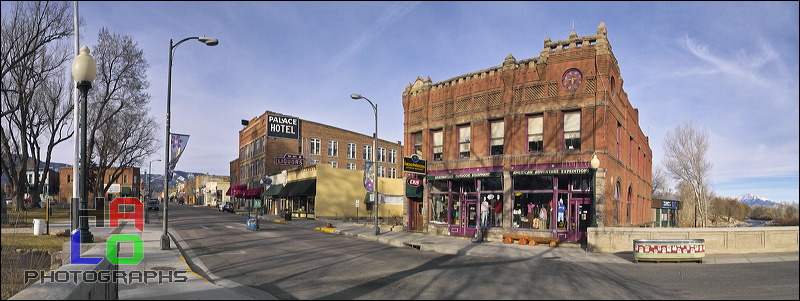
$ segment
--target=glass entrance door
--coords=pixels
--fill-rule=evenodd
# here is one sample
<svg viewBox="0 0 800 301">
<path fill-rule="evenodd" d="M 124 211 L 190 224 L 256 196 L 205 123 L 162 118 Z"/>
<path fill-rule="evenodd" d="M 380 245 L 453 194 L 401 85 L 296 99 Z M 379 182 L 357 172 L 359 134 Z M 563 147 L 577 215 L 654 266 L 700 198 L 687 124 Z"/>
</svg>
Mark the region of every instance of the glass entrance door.
<svg viewBox="0 0 800 301">
<path fill-rule="evenodd" d="M 567 233 L 565 241 L 575 242 L 585 240 L 587 228 L 590 222 L 590 200 L 586 199 L 570 199 L 567 211 L 565 214 L 566 218 Z"/>
</svg>

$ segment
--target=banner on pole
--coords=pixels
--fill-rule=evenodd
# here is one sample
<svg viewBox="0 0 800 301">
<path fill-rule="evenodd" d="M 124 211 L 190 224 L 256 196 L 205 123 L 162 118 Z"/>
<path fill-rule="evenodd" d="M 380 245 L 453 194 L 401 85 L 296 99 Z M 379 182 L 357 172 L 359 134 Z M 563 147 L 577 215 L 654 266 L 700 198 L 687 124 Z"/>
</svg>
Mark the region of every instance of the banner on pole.
<svg viewBox="0 0 800 301">
<path fill-rule="evenodd" d="M 171 133 L 170 144 L 170 151 L 169 174 L 169 178 L 171 179 L 177 163 L 179 159 L 184 151 L 189 139 L 189 135 Z"/>
</svg>

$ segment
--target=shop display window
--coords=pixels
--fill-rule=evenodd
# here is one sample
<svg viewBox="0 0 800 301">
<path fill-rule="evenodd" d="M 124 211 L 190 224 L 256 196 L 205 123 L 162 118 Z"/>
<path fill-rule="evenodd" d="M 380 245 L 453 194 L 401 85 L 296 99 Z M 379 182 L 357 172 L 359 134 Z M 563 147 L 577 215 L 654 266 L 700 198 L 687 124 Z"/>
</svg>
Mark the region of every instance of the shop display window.
<svg viewBox="0 0 800 301">
<path fill-rule="evenodd" d="M 514 197 L 512 213 L 512 228 L 531 229 L 539 229 L 544 230 L 551 229 L 551 222 L 553 215 L 552 201 L 553 193 L 515 193 Z"/>
</svg>

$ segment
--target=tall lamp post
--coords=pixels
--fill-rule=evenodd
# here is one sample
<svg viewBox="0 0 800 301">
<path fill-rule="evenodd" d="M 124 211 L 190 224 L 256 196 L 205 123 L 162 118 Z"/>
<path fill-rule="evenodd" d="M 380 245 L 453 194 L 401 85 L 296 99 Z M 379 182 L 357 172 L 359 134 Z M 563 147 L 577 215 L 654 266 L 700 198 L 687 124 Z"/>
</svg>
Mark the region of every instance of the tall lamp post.
<svg viewBox="0 0 800 301">
<path fill-rule="evenodd" d="M 149 162 L 149 166 L 147 180 L 147 199 L 148 201 L 151 197 L 152 188 L 151 185 L 151 180 L 150 180 L 152 173 L 152 163 L 155 162 L 159 162 L 162 160 L 160 159 L 154 159 Z"/>
<path fill-rule="evenodd" d="M 374 111 L 375 119 L 375 128 L 373 146 L 373 153 L 372 157 L 373 161 L 373 178 L 374 182 L 373 187 L 373 197 L 375 212 L 375 227 L 374 231 L 376 236 L 380 234 L 380 229 L 378 224 L 379 220 L 379 204 L 378 195 L 377 156 L 378 118 L 378 111 L 377 104 L 371 102 L 368 98 L 364 97 L 359 94 L 352 94 L 349 96 L 353 99 L 363 99 L 367 100 L 372 107 Z"/>
<path fill-rule="evenodd" d="M 168 188 L 169 183 L 170 149 L 170 115 L 171 93 L 171 80 L 173 60 L 174 49 L 185 41 L 195 39 L 209 46 L 216 46 L 219 41 L 215 38 L 202 36 L 200 37 L 191 37 L 185 38 L 174 44 L 172 39 L 170 39 L 168 70 L 168 87 L 167 96 L 166 119 L 165 157 L 164 174 L 164 200 L 163 225 L 161 240 L 161 250 L 169 250 L 170 248 L 169 236 L 167 231 L 168 223 L 168 209 L 169 197 Z"/>
<path fill-rule="evenodd" d="M 597 197 L 596 186 L 596 172 L 600 165 L 600 161 L 595 154 L 594 154 L 590 162 L 590 172 L 592 176 L 591 185 L 592 183 L 591 191 L 592 189 L 591 212 L 591 222 L 590 227 L 598 227 L 596 216 L 597 215 L 596 208 Z"/>
<path fill-rule="evenodd" d="M 79 189 L 78 194 L 80 198 L 78 216 L 80 236 L 81 243 L 89 243 L 93 242 L 93 234 L 89 231 L 88 218 L 86 211 L 88 208 L 88 192 L 86 188 L 88 171 L 87 155 L 87 120 L 88 92 L 92 87 L 92 82 L 96 75 L 96 61 L 91 57 L 89 48 L 84 46 L 80 49 L 80 53 L 74 60 L 72 66 L 72 74 L 74 79 L 77 83 L 77 88 L 81 93 L 82 98 L 80 122 L 80 140 L 81 150 Z"/>
</svg>

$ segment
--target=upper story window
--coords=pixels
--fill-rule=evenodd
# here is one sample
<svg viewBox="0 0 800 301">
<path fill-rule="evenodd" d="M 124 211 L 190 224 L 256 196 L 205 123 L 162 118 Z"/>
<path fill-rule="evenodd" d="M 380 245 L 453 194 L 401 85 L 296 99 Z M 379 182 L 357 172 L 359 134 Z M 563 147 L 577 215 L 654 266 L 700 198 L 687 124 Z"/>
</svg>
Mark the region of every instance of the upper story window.
<svg viewBox="0 0 800 301">
<path fill-rule="evenodd" d="M 350 159 L 356 159 L 356 149 L 357 147 L 355 143 L 347 143 L 347 158 Z"/>
<path fill-rule="evenodd" d="M 338 168 L 338 162 L 334 161 L 330 161 L 327 163 L 332 164 L 330 165 L 334 168 Z"/>
<path fill-rule="evenodd" d="M 321 152 L 321 140 L 318 138 L 311 138 L 310 141 L 310 147 L 309 154 L 314 155 L 319 155 Z"/>
<path fill-rule="evenodd" d="M 385 166 L 378 166 L 377 172 L 377 176 L 380 177 L 386 177 L 386 170 Z"/>
<path fill-rule="evenodd" d="M 423 133 L 419 132 L 418 133 L 414 133 L 412 134 L 413 146 L 412 154 L 422 154 L 422 134 Z"/>
<path fill-rule="evenodd" d="M 331 157 L 338 157 L 338 141 L 333 140 L 329 140 L 328 145 L 328 156 Z"/>
<path fill-rule="evenodd" d="M 389 152 L 389 163 L 395 164 L 396 162 L 397 154 L 397 150 L 395 149 L 390 149 Z"/>
<path fill-rule="evenodd" d="M 386 162 L 386 149 L 383 147 L 378 147 L 377 160 L 379 162 Z"/>
<path fill-rule="evenodd" d="M 540 115 L 536 116 L 532 116 L 528 118 L 528 152 L 539 152 L 543 150 L 543 116 Z"/>
<path fill-rule="evenodd" d="M 433 151 L 433 161 L 442 161 L 443 157 L 443 132 L 442 130 L 438 130 L 433 132 L 432 153 Z"/>
<path fill-rule="evenodd" d="M 471 129 L 469 125 L 459 126 L 459 158 L 470 158 L 470 141 Z"/>
<path fill-rule="evenodd" d="M 490 125 L 490 155 L 503 155 L 504 137 L 504 123 L 502 119 L 497 121 L 492 121 Z"/>
<path fill-rule="evenodd" d="M 364 156 L 363 154 L 363 159 L 367 161 L 372 161 L 372 155 L 373 157 L 372 150 L 372 146 L 370 145 L 363 145 L 363 150 Z"/>
<path fill-rule="evenodd" d="M 354 163 L 347 163 L 346 166 L 347 169 L 351 170 L 355 170 L 356 168 L 356 164 Z"/>
<path fill-rule="evenodd" d="M 581 145 L 580 132 L 581 119 L 580 116 L 580 111 L 576 111 L 572 112 L 564 112 L 564 146 L 565 150 L 580 150 Z"/>
<path fill-rule="evenodd" d="M 389 168 L 389 173 L 388 177 L 391 178 L 397 178 L 396 168 L 392 167 Z"/>
</svg>

